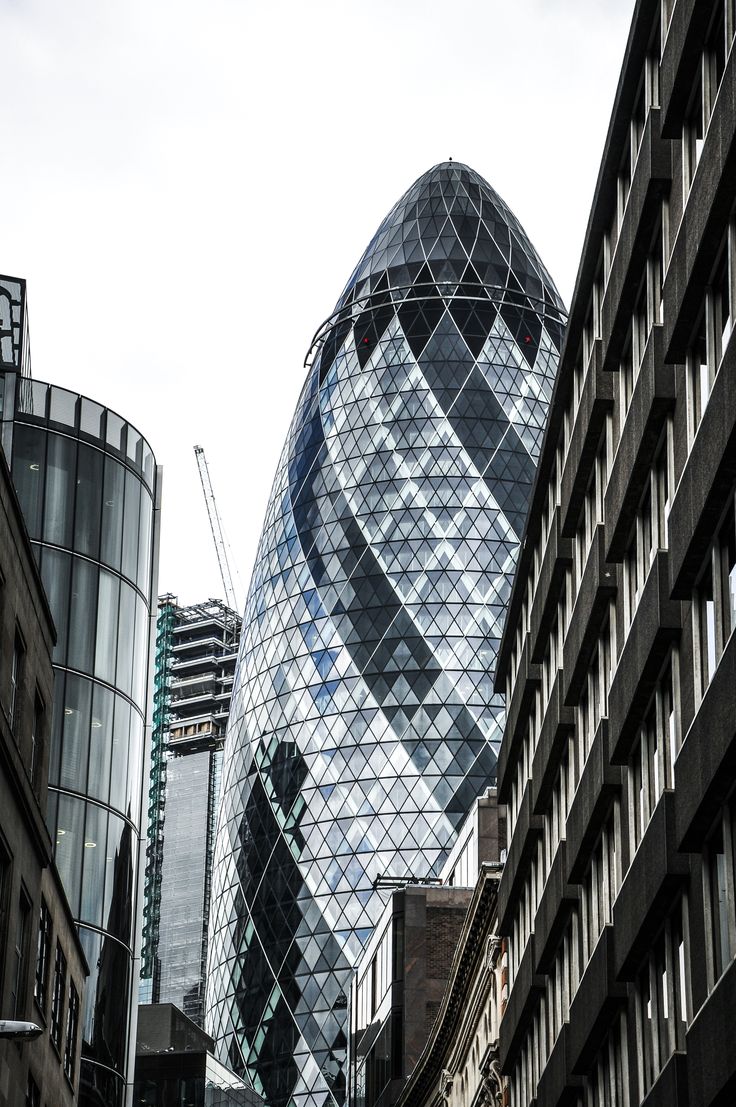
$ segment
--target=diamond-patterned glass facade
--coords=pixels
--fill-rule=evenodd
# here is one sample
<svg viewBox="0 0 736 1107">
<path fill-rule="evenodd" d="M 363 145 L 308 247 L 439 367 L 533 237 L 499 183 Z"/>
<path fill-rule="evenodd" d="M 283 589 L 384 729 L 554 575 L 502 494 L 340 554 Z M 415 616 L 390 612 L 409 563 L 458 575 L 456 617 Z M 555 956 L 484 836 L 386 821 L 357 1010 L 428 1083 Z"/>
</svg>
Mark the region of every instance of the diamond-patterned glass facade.
<svg viewBox="0 0 736 1107">
<path fill-rule="evenodd" d="M 353 966 L 384 904 L 375 878 L 437 873 L 474 798 L 494 779 L 504 706 L 492 690 L 493 669 L 561 344 L 565 312 L 553 283 L 516 218 L 485 181 L 461 163 L 443 163 L 419 178 L 384 220 L 311 348 L 306 380 L 276 474 L 246 607 L 225 756 L 222 800 L 214 866 L 207 1025 L 225 1062 L 249 1073 L 271 1107 L 341 1104 L 345 1099 L 346 999 Z"/>
</svg>

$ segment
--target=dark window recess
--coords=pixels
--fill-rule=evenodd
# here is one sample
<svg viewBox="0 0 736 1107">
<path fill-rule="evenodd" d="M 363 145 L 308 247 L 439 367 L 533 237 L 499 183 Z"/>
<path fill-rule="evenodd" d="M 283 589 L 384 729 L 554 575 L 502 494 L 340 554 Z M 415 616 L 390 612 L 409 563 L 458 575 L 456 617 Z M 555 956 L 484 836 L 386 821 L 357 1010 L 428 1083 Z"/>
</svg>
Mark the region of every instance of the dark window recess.
<svg viewBox="0 0 736 1107">
<path fill-rule="evenodd" d="M 12 1018 L 19 1019 L 23 1018 L 25 1011 L 26 990 L 28 974 L 28 947 L 31 904 L 24 892 L 20 894 L 15 933 L 15 944 L 13 954 L 13 977 L 10 1007 Z"/>
<path fill-rule="evenodd" d="M 45 1017 L 48 994 L 48 984 L 51 948 L 51 933 L 52 929 L 50 912 L 46 902 L 42 899 L 40 911 L 34 996 L 39 1009 Z"/>
<path fill-rule="evenodd" d="M 30 1072 L 29 1071 L 28 1078 L 27 1091 L 25 1101 L 26 1107 L 41 1107 L 41 1093 L 39 1088 Z"/>
<path fill-rule="evenodd" d="M 17 737 L 21 719 L 22 687 L 25 653 L 25 647 L 20 634 L 16 629 L 11 666 L 11 678 L 9 708 L 9 720 L 13 733 Z"/>
<path fill-rule="evenodd" d="M 66 959 L 60 946 L 57 941 L 56 952 L 53 992 L 51 1014 L 51 1028 L 50 1032 L 51 1040 L 57 1050 L 60 1051 L 62 1035 L 62 1024 L 64 997 L 66 980 Z"/>
<path fill-rule="evenodd" d="M 45 709 L 43 701 L 37 693 L 34 699 L 34 707 L 31 736 L 30 778 L 33 789 L 38 792 L 42 778 L 41 768 L 43 764 L 44 748 L 44 735 Z"/>
<path fill-rule="evenodd" d="M 64 1054 L 64 1071 L 69 1081 L 73 1082 L 75 1064 L 76 1060 L 76 1051 L 79 1017 L 79 997 L 74 984 L 70 983 L 67 1015 L 66 1038 Z"/>
</svg>

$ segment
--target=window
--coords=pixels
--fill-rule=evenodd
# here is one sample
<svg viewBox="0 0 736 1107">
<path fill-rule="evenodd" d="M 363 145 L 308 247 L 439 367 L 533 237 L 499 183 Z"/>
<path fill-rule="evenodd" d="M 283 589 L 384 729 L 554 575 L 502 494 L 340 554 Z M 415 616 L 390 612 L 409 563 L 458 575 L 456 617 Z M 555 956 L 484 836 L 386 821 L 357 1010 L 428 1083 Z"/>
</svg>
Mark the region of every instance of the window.
<svg viewBox="0 0 736 1107">
<path fill-rule="evenodd" d="M 636 985 L 638 1036 L 641 1047 L 638 1056 L 640 1093 L 641 1099 L 648 1093 L 673 1052 L 684 1049 L 689 1007 L 687 978 L 686 899 L 681 899 L 666 921 L 640 970 Z"/>
<path fill-rule="evenodd" d="M 665 549 L 668 545 L 668 529 L 673 481 L 672 420 L 668 417 L 663 435 L 656 452 L 654 461 L 646 479 L 624 559 L 624 609 L 626 630 L 630 627 L 647 578 L 658 549 Z"/>
<path fill-rule="evenodd" d="M 736 844 L 736 794 L 732 794 L 730 800 L 723 806 L 706 843 L 704 858 L 704 870 L 706 925 L 706 942 L 708 949 L 708 991 L 712 990 L 736 954 L 736 905 L 734 848 Z"/>
<path fill-rule="evenodd" d="M 709 398 L 710 393 L 733 329 L 734 285 L 734 226 L 731 222 L 722 241 L 717 261 L 705 296 L 701 314 L 691 340 L 688 355 L 688 398 L 689 412 L 688 429 L 692 440 L 696 432 Z"/>
<path fill-rule="evenodd" d="M 79 1017 L 79 997 L 74 984 L 70 982 L 67 1015 L 66 1038 L 64 1053 L 64 1072 L 69 1081 L 73 1082 L 76 1059 L 76 1051 Z"/>
<path fill-rule="evenodd" d="M 701 696 L 709 684 L 715 672 L 717 658 L 716 651 L 716 624 L 712 566 L 708 564 L 701 576 L 696 593 L 695 609 L 697 618 L 698 639 L 697 637 Z"/>
<path fill-rule="evenodd" d="M 716 99 L 725 68 L 726 52 L 726 13 L 724 0 L 718 0 L 706 39 L 703 55 L 702 66 L 704 98 L 704 116 L 706 121 L 710 121 L 715 105 Z"/>
<path fill-rule="evenodd" d="M 645 79 L 643 78 L 640 84 L 636 97 L 632 114 L 630 129 L 631 151 L 631 165 L 635 166 L 645 127 L 647 110 Z"/>
<path fill-rule="evenodd" d="M 676 682 L 678 654 L 672 650 L 657 682 L 629 760 L 629 807 L 631 814 L 631 830 L 632 853 L 637 849 L 663 791 L 674 786 L 674 762 L 681 742 L 676 690 Z"/>
<path fill-rule="evenodd" d="M 25 655 L 25 649 L 22 637 L 16 628 L 11 666 L 11 679 L 9 713 L 10 727 L 17 738 L 21 712 L 21 692 Z"/>
<path fill-rule="evenodd" d="M 672 15 L 676 0 L 661 0 L 661 44 L 663 49 L 667 37 Z"/>
<path fill-rule="evenodd" d="M 623 1013 L 616 1019 L 599 1052 L 591 1073 L 586 1082 L 584 1107 L 629 1107 L 629 1088 L 626 1017 Z"/>
<path fill-rule="evenodd" d="M 26 1010 L 26 995 L 28 972 L 28 951 L 31 904 L 25 892 L 21 891 L 18 908 L 15 931 L 15 941 L 13 953 L 13 976 L 10 1008 L 13 1013 L 11 1017 L 15 1019 L 22 1019 Z"/>
<path fill-rule="evenodd" d="M 30 779 L 34 791 L 38 792 L 41 781 L 44 749 L 44 735 L 43 730 L 44 726 L 45 708 L 42 700 L 37 693 L 34 699 L 34 707 L 32 723 L 31 738 Z"/>
<path fill-rule="evenodd" d="M 644 356 L 649 330 L 648 303 L 646 273 L 642 279 L 635 302 L 632 317 L 632 352 L 635 376 L 637 376 Z"/>
<path fill-rule="evenodd" d="M 631 154 L 630 145 L 627 145 L 619 168 L 617 184 L 617 223 L 619 230 L 621 227 L 631 187 Z"/>
<path fill-rule="evenodd" d="M 686 114 L 683 129 L 683 160 L 684 188 L 686 195 L 689 190 L 693 181 L 702 150 L 705 131 L 705 122 L 702 77 L 699 77 L 693 90 Z"/>
<path fill-rule="evenodd" d="M 57 941 L 56 949 L 54 979 L 51 1015 L 51 1023 L 50 1038 L 58 1052 L 61 1048 L 63 1008 L 66 983 L 66 959 L 60 946 Z"/>
<path fill-rule="evenodd" d="M 48 988 L 49 967 L 51 951 L 51 932 L 52 928 L 50 911 L 44 899 L 41 902 L 38 936 L 34 995 L 37 1006 L 45 1017 Z"/>
<path fill-rule="evenodd" d="M 701 698 L 712 679 L 721 656 L 736 625 L 736 519 L 734 511 L 734 493 L 732 490 L 726 510 L 717 529 L 696 586 L 693 608 L 694 634 L 699 681 L 698 688 Z"/>
<path fill-rule="evenodd" d="M 41 1094 L 39 1088 L 30 1072 L 29 1071 L 26 1097 L 25 1101 L 26 1107 L 41 1107 Z"/>
<path fill-rule="evenodd" d="M 6 949 L 9 918 L 9 907 L 12 878 L 12 859 L 0 838 L 0 950 Z M 0 958 L 0 993 L 3 985 L 3 958 Z"/>
<path fill-rule="evenodd" d="M 587 965 L 604 926 L 610 923 L 612 909 L 620 884 L 621 875 L 617 844 L 620 826 L 620 802 L 617 798 L 599 838 L 583 881 L 581 902 L 582 912 L 582 965 Z"/>
</svg>

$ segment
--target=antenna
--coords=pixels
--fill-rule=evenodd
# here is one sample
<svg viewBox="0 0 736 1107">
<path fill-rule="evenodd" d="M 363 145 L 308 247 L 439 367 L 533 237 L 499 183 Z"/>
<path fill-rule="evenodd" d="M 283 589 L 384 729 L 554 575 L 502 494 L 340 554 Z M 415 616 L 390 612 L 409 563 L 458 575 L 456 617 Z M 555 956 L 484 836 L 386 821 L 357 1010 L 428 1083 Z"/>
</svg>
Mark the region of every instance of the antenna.
<svg viewBox="0 0 736 1107">
<path fill-rule="evenodd" d="M 203 447 L 195 445 L 194 449 L 209 520 L 227 605 L 237 612 L 238 608 L 234 590 L 230 568 L 220 520 L 209 474 L 208 467 Z"/>
</svg>

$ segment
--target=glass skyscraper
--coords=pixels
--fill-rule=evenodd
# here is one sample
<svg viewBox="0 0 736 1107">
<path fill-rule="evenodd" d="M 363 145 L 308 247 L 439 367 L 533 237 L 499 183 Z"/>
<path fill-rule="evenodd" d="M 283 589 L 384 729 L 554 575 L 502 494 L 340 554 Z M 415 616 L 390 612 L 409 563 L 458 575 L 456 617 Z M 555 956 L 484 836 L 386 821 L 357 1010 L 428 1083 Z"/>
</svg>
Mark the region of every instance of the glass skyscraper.
<svg viewBox="0 0 736 1107">
<path fill-rule="evenodd" d="M 79 1103 L 87 1107 L 118 1107 L 124 1102 L 138 935 L 136 931 L 138 864 L 147 705 L 152 593 L 156 576 L 159 480 L 153 454 L 144 437 L 121 416 L 86 397 L 23 375 L 29 371 L 27 330 L 21 323 L 25 283 L 0 277 L 0 432 L 57 631 L 53 657 L 55 676 L 50 749 L 47 820 L 56 862 L 90 969 L 82 1015 L 82 1058 Z M 8 332 L 2 324 L 4 299 L 10 304 L 15 325 Z"/>
<path fill-rule="evenodd" d="M 346 1006 L 351 970 L 384 905 L 376 879 L 437 874 L 472 801 L 493 781 L 503 721 L 502 699 L 493 695 L 494 665 L 566 320 L 557 290 L 517 220 L 491 187 L 467 166 L 450 162 L 434 167 L 415 183 L 385 218 L 309 351 L 307 376 L 276 475 L 246 606 L 226 748 L 213 886 L 208 1022 L 224 1061 L 249 1074 L 271 1107 L 341 1104 L 345 1097 Z"/>
</svg>

